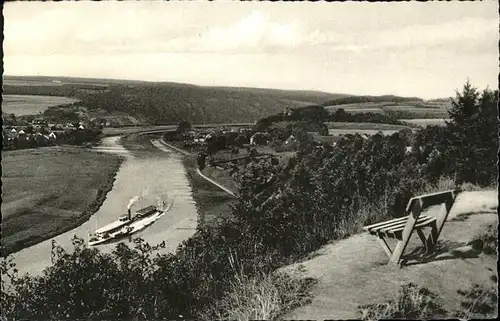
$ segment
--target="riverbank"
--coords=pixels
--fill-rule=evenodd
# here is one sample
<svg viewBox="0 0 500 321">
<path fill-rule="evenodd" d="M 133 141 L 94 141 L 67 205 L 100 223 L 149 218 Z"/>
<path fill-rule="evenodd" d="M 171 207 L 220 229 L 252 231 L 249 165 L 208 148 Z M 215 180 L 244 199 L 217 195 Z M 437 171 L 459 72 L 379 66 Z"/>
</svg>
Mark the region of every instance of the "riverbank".
<svg viewBox="0 0 500 321">
<path fill-rule="evenodd" d="M 235 194 L 230 187 L 228 190 L 232 192 L 230 193 L 216 185 L 222 185 L 227 189 L 226 185 L 211 177 L 203 171 L 203 177 L 198 170 L 197 161 L 195 153 L 191 153 L 161 139 L 161 144 L 183 155 L 183 164 L 187 172 L 188 179 L 192 189 L 192 193 L 198 212 L 198 221 L 197 223 L 198 229 L 213 227 L 217 226 L 217 222 L 222 219 L 230 218 L 231 209 L 230 205 L 235 198 Z"/>
<path fill-rule="evenodd" d="M 105 200 L 108 192 L 112 189 L 116 175 L 124 159 L 114 155 L 97 153 L 92 151 L 60 148 L 39 149 L 12 151 L 3 153 L 2 167 L 3 171 L 2 180 L 3 185 L 2 220 L 2 243 L 3 247 L 2 256 L 16 252 L 73 229 L 87 221 L 101 206 Z"/>
<path fill-rule="evenodd" d="M 213 182 L 214 184 L 219 186 L 235 197 L 239 194 L 239 189 L 237 185 L 231 177 L 221 169 L 211 166 L 206 166 L 201 172 L 200 170 L 200 175 L 203 175 L 208 180 Z"/>
<path fill-rule="evenodd" d="M 192 193 L 198 212 L 198 229 L 205 228 L 216 227 L 218 220 L 229 217 L 231 210 L 230 204 L 236 199 L 231 195 L 225 191 L 208 181 L 197 173 L 197 164 L 195 156 L 185 156 L 183 159 L 183 164 L 187 172 L 187 176 L 192 189 Z"/>
</svg>

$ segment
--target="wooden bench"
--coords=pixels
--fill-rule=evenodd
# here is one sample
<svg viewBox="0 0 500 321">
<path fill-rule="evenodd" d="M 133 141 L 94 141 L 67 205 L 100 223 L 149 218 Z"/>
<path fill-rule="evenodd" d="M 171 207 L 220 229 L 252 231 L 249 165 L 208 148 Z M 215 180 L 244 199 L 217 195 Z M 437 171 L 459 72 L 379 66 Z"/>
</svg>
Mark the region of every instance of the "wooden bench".
<svg viewBox="0 0 500 321">
<path fill-rule="evenodd" d="M 382 246 L 389 257 L 389 264 L 401 265 L 401 258 L 412 234 L 415 229 L 419 237 L 423 243 L 427 254 L 431 252 L 436 244 L 449 213 L 460 190 L 457 189 L 414 197 L 409 201 L 405 212 L 406 216 L 366 226 L 363 229 L 369 233 L 378 237 Z M 442 208 L 440 213 L 437 217 L 421 215 L 422 211 L 430 206 L 442 204 L 446 205 Z M 390 247 L 385 238 L 397 239 L 397 244 L 393 251 Z M 424 229 L 431 229 L 427 237 L 424 233 Z"/>
</svg>

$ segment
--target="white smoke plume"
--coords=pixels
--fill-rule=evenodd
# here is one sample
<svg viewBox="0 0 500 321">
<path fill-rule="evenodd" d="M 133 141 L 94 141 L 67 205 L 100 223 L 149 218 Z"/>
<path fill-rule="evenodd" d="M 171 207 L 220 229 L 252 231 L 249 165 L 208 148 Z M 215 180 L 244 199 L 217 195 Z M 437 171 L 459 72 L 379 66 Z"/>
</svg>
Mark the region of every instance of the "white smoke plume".
<svg viewBox="0 0 500 321">
<path fill-rule="evenodd" d="M 140 197 L 145 198 L 149 195 L 149 189 L 147 186 L 146 189 L 141 192 Z"/>
<path fill-rule="evenodd" d="M 127 209 L 130 209 L 132 205 L 133 205 L 139 200 L 139 196 L 135 196 L 131 199 L 130 200 L 127 206 Z"/>
<path fill-rule="evenodd" d="M 157 202 L 157 207 L 159 210 L 163 210 L 164 206 L 162 199 L 158 196 L 156 196 Z"/>
</svg>

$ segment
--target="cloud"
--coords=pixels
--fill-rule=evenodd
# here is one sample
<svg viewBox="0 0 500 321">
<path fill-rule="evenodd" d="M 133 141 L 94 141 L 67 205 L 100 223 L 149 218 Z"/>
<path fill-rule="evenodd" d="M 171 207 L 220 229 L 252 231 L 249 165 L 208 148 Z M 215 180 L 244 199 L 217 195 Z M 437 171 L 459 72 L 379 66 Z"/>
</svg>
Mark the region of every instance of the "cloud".
<svg viewBox="0 0 500 321">
<path fill-rule="evenodd" d="M 6 55 L 101 54 L 162 53 L 208 53 L 231 54 L 294 52 L 300 55 L 305 51 L 320 50 L 335 52 L 361 53 L 376 50 L 411 50 L 416 47 L 443 47 L 464 42 L 460 47 L 486 47 L 479 42 L 491 37 L 497 38 L 497 19 L 482 17 L 438 21 L 433 24 L 412 24 L 401 27 L 400 23 L 378 20 L 367 25 L 359 24 L 370 19 L 360 20 L 361 16 L 353 15 L 348 19 L 326 7 L 311 16 L 303 15 L 297 6 L 291 10 L 272 11 L 260 6 L 258 10 L 223 15 L 215 12 L 208 5 L 196 11 L 177 8 L 174 14 L 166 14 L 156 3 L 131 3 L 126 6 L 110 3 L 96 3 L 92 5 L 78 3 L 48 7 L 38 15 L 34 15 L 35 10 L 28 10 L 26 16 L 15 3 L 6 6 L 6 18 L 4 50 Z"/>
<path fill-rule="evenodd" d="M 366 44 L 371 48 L 395 48 L 409 49 L 419 47 L 435 48 L 436 47 L 451 48 L 455 45 L 462 47 L 473 47 L 482 41 L 486 38 L 493 39 L 497 38 L 498 28 L 498 23 L 496 20 L 484 18 L 464 18 L 462 19 L 433 24 L 408 26 L 403 28 L 397 28 L 378 31 L 371 31 L 366 34 Z"/>
<path fill-rule="evenodd" d="M 165 42 L 162 46 L 165 50 L 176 52 L 219 52 L 223 53 L 232 52 L 251 52 L 262 51 L 271 48 L 293 48 L 302 44 L 304 40 L 303 32 L 297 26 L 292 23 L 281 23 L 272 21 L 269 16 L 259 11 L 253 11 L 248 15 L 233 23 L 225 26 L 215 26 L 210 28 L 201 34 L 185 37 L 180 37 Z"/>
</svg>

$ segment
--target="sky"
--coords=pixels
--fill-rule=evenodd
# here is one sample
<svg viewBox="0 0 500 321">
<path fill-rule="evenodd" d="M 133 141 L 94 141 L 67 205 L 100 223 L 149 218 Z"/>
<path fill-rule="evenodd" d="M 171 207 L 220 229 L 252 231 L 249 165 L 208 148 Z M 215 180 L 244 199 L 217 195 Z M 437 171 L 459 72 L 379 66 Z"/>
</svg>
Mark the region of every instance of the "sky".
<svg viewBox="0 0 500 321">
<path fill-rule="evenodd" d="M 391 94 L 427 98 L 449 97 L 469 79 L 477 88 L 498 87 L 498 1 L 468 2 L 412 2 L 390 3 L 347 2 L 339 3 L 315 2 L 239 2 L 219 0 L 215 2 L 200 1 L 164 2 L 153 1 L 51 2 L 8 2 L 4 4 L 4 75 L 68 76 L 178 82 L 202 85 L 235 86 L 306 90 L 366 95 Z"/>
</svg>

